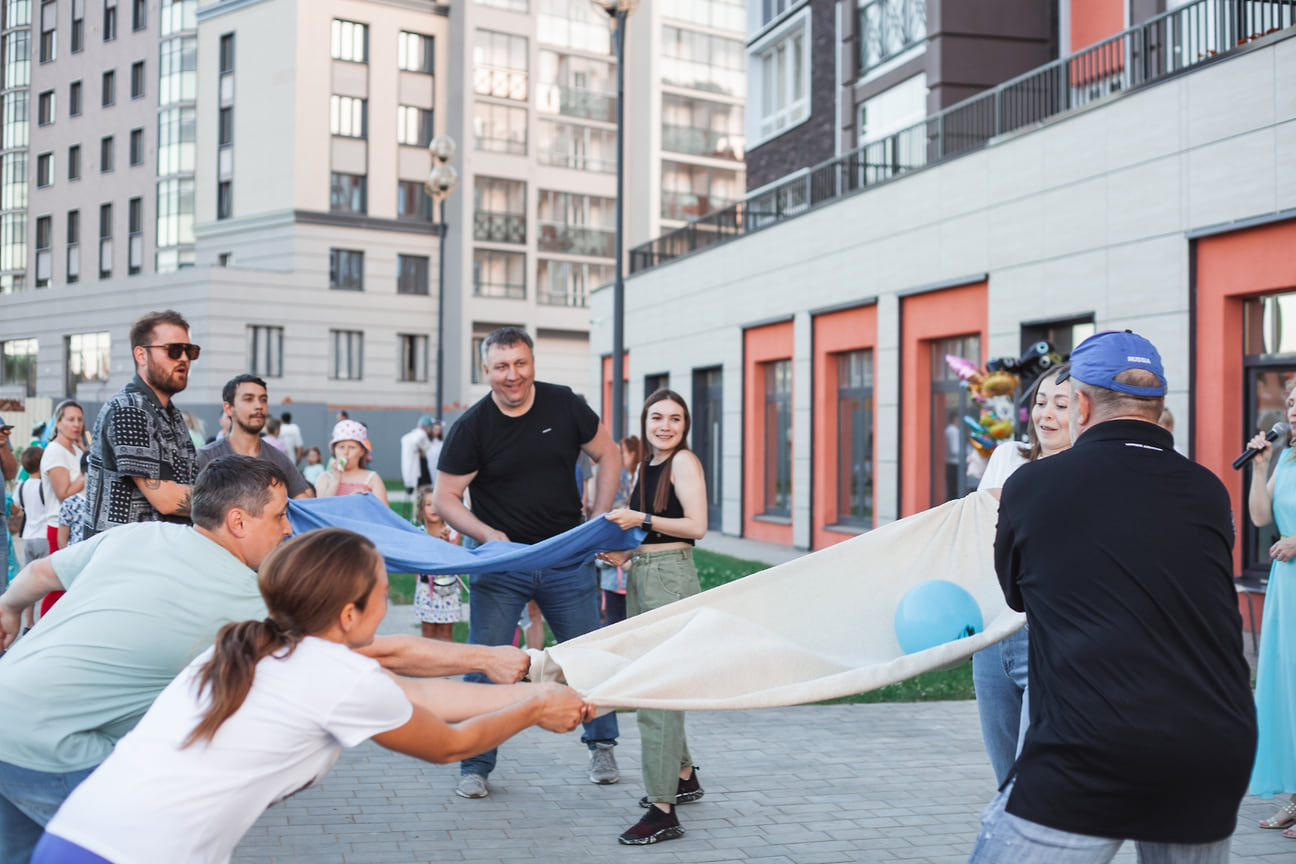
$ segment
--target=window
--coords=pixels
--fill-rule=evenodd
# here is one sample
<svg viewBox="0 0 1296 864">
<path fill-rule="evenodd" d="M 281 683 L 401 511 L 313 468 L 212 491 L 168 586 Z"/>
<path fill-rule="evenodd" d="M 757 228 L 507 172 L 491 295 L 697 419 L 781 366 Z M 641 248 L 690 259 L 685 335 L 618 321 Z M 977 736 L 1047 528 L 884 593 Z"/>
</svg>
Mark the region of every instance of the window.
<svg viewBox="0 0 1296 864">
<path fill-rule="evenodd" d="M 44 153 L 37 156 L 37 188 L 50 187 L 53 183 L 54 166 L 52 153 Z"/>
<path fill-rule="evenodd" d="M 527 155 L 527 109 L 476 101 L 473 107 L 473 121 L 474 147 L 479 150 L 517 155 Z"/>
<path fill-rule="evenodd" d="M 861 77 L 870 69 L 922 42 L 926 37 L 926 0 L 877 0 L 861 7 L 859 11 L 859 70 Z"/>
<path fill-rule="evenodd" d="M 8 340 L 0 343 L 0 385 L 9 385 L 22 384 L 28 397 L 36 396 L 36 380 L 38 345 L 38 340 L 33 338 Z"/>
<path fill-rule="evenodd" d="M 398 124 L 397 139 L 400 144 L 422 147 L 428 147 L 433 137 L 433 111 L 424 109 L 402 105 L 398 107 L 397 120 Z"/>
<path fill-rule="evenodd" d="M 101 204 L 99 216 L 99 279 L 111 278 L 112 273 L 112 204 Z"/>
<path fill-rule="evenodd" d="M 480 241 L 522 244 L 526 242 L 526 183 L 521 181 L 479 176 L 475 179 L 474 194 L 474 239 Z"/>
<path fill-rule="evenodd" d="M 232 181 L 228 180 L 218 181 L 217 193 L 218 191 L 217 204 L 217 219 L 222 220 L 232 218 Z"/>
<path fill-rule="evenodd" d="M 579 170 L 604 173 L 616 173 L 616 133 L 614 129 L 607 129 L 540 118 L 537 127 L 538 135 L 537 158 L 540 163 Z"/>
<path fill-rule="evenodd" d="M 156 271 L 160 273 L 170 272 L 193 264 L 193 254 L 195 209 L 195 180 L 191 177 L 174 177 L 158 181 L 157 187 L 157 223 L 156 234 L 157 258 Z"/>
<path fill-rule="evenodd" d="M 105 107 L 112 106 L 115 102 L 115 70 L 108 70 L 102 74 L 102 82 L 101 105 Z"/>
<path fill-rule="evenodd" d="M 429 74 L 434 74 L 433 55 L 434 42 L 433 37 L 416 33 L 401 31 L 398 36 L 398 66 L 400 70 Z"/>
<path fill-rule="evenodd" d="M 3 105 L 3 138 L 2 145 L 4 149 L 9 149 L 27 146 L 29 139 L 29 95 L 26 90 L 6 93 L 2 96 Z"/>
<path fill-rule="evenodd" d="M 76 334 L 65 337 L 65 364 L 66 372 L 65 391 L 70 398 L 76 398 L 78 384 L 93 382 L 106 382 L 109 377 L 110 345 L 110 333 L 104 332 Z"/>
<path fill-rule="evenodd" d="M 613 281 L 615 276 L 613 265 L 567 261 L 539 259 L 537 271 L 536 302 L 542 305 L 578 307 L 587 307 L 589 294 L 594 290 Z"/>
<path fill-rule="evenodd" d="M 420 256 L 398 255 L 397 260 L 398 277 L 397 282 L 397 293 L 402 294 L 429 295 L 429 258 Z"/>
<path fill-rule="evenodd" d="M 0 209 L 8 210 L 23 209 L 28 205 L 28 156 L 26 152 L 9 153 L 0 158 Z"/>
<path fill-rule="evenodd" d="M 763 364 L 764 384 L 764 464 L 763 515 L 787 518 L 791 516 L 791 450 L 792 440 L 791 403 L 791 383 L 792 365 L 790 360 L 781 360 Z"/>
<path fill-rule="evenodd" d="M 482 349 L 486 336 L 475 334 L 472 338 L 468 367 L 472 370 L 470 380 L 471 384 L 481 384 L 485 383 L 482 368 Z"/>
<path fill-rule="evenodd" d="M 1062 357 L 1068 357 L 1075 347 L 1096 332 L 1093 314 L 1091 314 L 1079 317 L 1029 324 L 1023 324 L 1020 329 L 1021 347 L 1023 353 L 1038 342 L 1045 341 Z M 1023 388 L 1029 388 L 1033 382 L 1022 381 Z M 1248 307 L 1244 303 L 1244 310 Z"/>
<path fill-rule="evenodd" d="M 340 137 L 367 138 L 367 100 L 351 97 L 332 95 L 330 99 L 330 133 Z"/>
<path fill-rule="evenodd" d="M 69 116 L 74 117 L 82 115 L 82 82 L 78 80 L 70 83 L 69 88 Z"/>
<path fill-rule="evenodd" d="M 100 162 L 100 173 L 111 173 L 114 169 L 114 141 L 112 136 L 107 136 L 101 139 Z"/>
<path fill-rule="evenodd" d="M 26 213 L 13 213 L 0 216 L 0 269 L 12 271 L 17 270 L 25 270 L 27 266 L 26 221 Z M 9 293 L 25 290 L 25 276 L 18 273 L 18 277 L 9 282 L 0 282 L 0 293 Z"/>
<path fill-rule="evenodd" d="M 278 326 L 249 325 L 247 329 L 248 353 L 248 365 L 252 374 L 264 377 L 283 377 L 283 328 Z"/>
<path fill-rule="evenodd" d="M 368 27 L 364 24 L 334 18 L 332 22 L 331 41 L 331 55 L 333 59 L 361 63 L 368 63 Z"/>
<path fill-rule="evenodd" d="M 145 29 L 147 25 L 147 0 L 133 0 L 132 9 L 132 31 L 138 31 Z"/>
<path fill-rule="evenodd" d="M 142 199 L 138 197 L 129 200 L 128 213 L 128 275 L 135 275 L 141 272 L 143 253 L 143 224 Z"/>
<path fill-rule="evenodd" d="M 56 0 L 43 0 L 40 7 L 40 28 L 39 63 L 47 63 L 56 59 L 57 53 L 57 5 Z"/>
<path fill-rule="evenodd" d="M 613 52 L 608 16 L 603 12 L 596 10 L 591 3 L 578 0 L 539 0 L 537 35 L 538 41 L 546 44 L 576 49 L 588 53 L 609 55 Z"/>
<path fill-rule="evenodd" d="M 107 42 L 115 39 L 117 34 L 117 0 L 103 0 L 103 41 Z"/>
<path fill-rule="evenodd" d="M 871 350 L 858 350 L 837 355 L 837 395 L 836 524 L 864 528 L 871 527 L 873 522 L 873 359 Z"/>
<path fill-rule="evenodd" d="M 330 289 L 341 290 L 363 291 L 364 263 L 364 252 L 355 250 L 330 249 Z"/>
<path fill-rule="evenodd" d="M 218 146 L 223 147 L 231 146 L 233 138 L 233 108 L 228 106 L 219 109 L 218 120 Z"/>
<path fill-rule="evenodd" d="M 330 378 L 341 380 L 361 380 L 363 376 L 363 331 L 330 330 Z"/>
<path fill-rule="evenodd" d="M 4 87 L 24 87 L 30 84 L 30 31 L 25 29 L 9 32 L 3 36 Z"/>
<path fill-rule="evenodd" d="M 761 0 L 760 6 L 761 12 L 760 22 L 762 26 L 769 23 L 784 13 L 794 4 L 795 0 Z"/>
<path fill-rule="evenodd" d="M 397 334 L 400 350 L 398 380 L 405 382 L 426 382 L 428 378 L 428 336 L 416 334 Z"/>
<path fill-rule="evenodd" d="M 615 199 L 546 190 L 540 190 L 537 228 L 539 251 L 612 258 L 615 254 Z"/>
<path fill-rule="evenodd" d="M 52 216 L 41 216 L 36 219 L 36 273 L 35 288 L 47 288 L 51 282 L 52 260 Z"/>
<path fill-rule="evenodd" d="M 397 205 L 397 218 L 404 220 L 434 222 L 433 198 L 426 192 L 424 184 L 418 181 L 407 181 L 403 180 L 398 182 Z"/>
<path fill-rule="evenodd" d="M 705 27 L 736 32 L 744 32 L 747 27 L 746 12 L 743 0 L 667 0 L 660 4 L 663 16 L 674 20 L 690 22 Z M 772 0 L 785 6 L 794 0 Z"/>
<path fill-rule="evenodd" d="M 84 30 L 85 0 L 72 0 L 72 16 L 70 38 L 70 51 L 75 54 L 84 50 Z"/>
<path fill-rule="evenodd" d="M 234 37 L 234 33 L 225 33 L 220 37 L 219 48 L 219 72 L 221 75 L 232 73 L 234 69 L 234 50 L 235 44 Z"/>
<path fill-rule="evenodd" d="M 765 140 L 810 119 L 810 19 L 808 8 L 795 15 L 757 44 L 752 53 L 748 79 L 752 90 L 748 103 L 752 107 L 749 139 Z"/>
<path fill-rule="evenodd" d="M 143 164 L 144 158 L 144 139 L 143 141 L 144 130 L 140 128 L 131 131 L 129 141 L 129 162 L 131 166 L 138 166 Z"/>
<path fill-rule="evenodd" d="M 962 382 L 945 361 L 946 354 L 961 357 L 979 366 L 981 358 L 980 338 L 976 334 L 928 341 L 931 359 L 930 433 L 930 500 L 933 506 L 965 495 L 976 482 L 969 484 L 966 467 L 969 438 L 961 418 L 972 412 L 972 403 Z"/>
<path fill-rule="evenodd" d="M 662 151 L 738 161 L 743 159 L 744 143 L 742 107 L 667 93 L 662 93 Z"/>
<path fill-rule="evenodd" d="M 330 191 L 330 208 L 331 212 L 367 213 L 367 175 L 354 175 L 335 172 L 331 174 Z"/>
<path fill-rule="evenodd" d="M 67 213 L 67 282 L 71 284 L 79 281 L 80 262 L 79 241 L 79 211 L 73 210 Z"/>
<path fill-rule="evenodd" d="M 54 122 L 56 113 L 55 96 L 55 90 L 48 90 L 40 93 L 38 97 L 38 125 L 43 126 L 48 125 Z"/>
<path fill-rule="evenodd" d="M 133 63 L 131 67 L 130 95 L 132 99 L 143 98 L 145 91 L 145 61 L 141 60 Z"/>
<path fill-rule="evenodd" d="M 560 53 L 546 49 L 540 51 L 538 61 L 537 110 L 543 113 L 560 114 L 583 119 L 615 123 L 615 65 L 605 60 Z"/>
<path fill-rule="evenodd" d="M 71 145 L 68 149 L 68 176 L 68 181 L 79 180 L 81 176 L 81 150 L 80 145 Z"/>
<path fill-rule="evenodd" d="M 190 36 L 169 39 L 161 44 L 159 56 L 159 86 L 158 99 L 159 105 L 169 105 L 181 102 L 190 102 L 196 100 L 197 76 L 197 38 Z"/>
<path fill-rule="evenodd" d="M 524 102 L 528 99 L 528 41 L 526 37 L 487 30 L 479 29 L 475 31 L 472 52 L 474 93 Z"/>
<path fill-rule="evenodd" d="M 193 0 L 165 0 L 160 4 L 159 13 L 160 35 L 164 37 L 170 36 L 183 31 L 193 31 L 197 29 L 197 9 L 198 3 Z"/>
<path fill-rule="evenodd" d="M 529 0 L 474 0 L 477 5 L 489 6 L 515 12 L 524 13 L 529 12 Z"/>
<path fill-rule="evenodd" d="M 158 115 L 157 172 L 159 176 L 193 173 L 195 169 L 196 149 L 196 110 L 191 107 L 177 107 L 161 110 Z"/>
<path fill-rule="evenodd" d="M 694 220 L 709 213 L 728 207 L 744 195 L 742 175 L 738 171 L 663 160 L 662 169 L 661 216 L 666 219 L 683 220 Z"/>
<path fill-rule="evenodd" d="M 513 299 L 525 299 L 525 255 L 521 253 L 481 249 L 475 249 L 473 260 L 473 276 L 474 296 Z"/>
<path fill-rule="evenodd" d="M 663 24 L 660 65 L 663 82 L 671 85 L 742 98 L 746 94 L 745 50 L 744 41 Z"/>
</svg>

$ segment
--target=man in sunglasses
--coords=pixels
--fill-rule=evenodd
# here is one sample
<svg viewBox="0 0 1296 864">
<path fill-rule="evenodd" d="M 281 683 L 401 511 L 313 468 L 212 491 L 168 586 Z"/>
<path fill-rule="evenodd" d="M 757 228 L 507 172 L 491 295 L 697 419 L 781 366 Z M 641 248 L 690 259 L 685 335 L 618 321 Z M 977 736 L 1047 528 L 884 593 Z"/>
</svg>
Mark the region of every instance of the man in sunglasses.
<svg viewBox="0 0 1296 864">
<path fill-rule="evenodd" d="M 196 451 L 182 417 L 171 398 L 186 388 L 190 364 L 199 357 L 200 348 L 189 341 L 189 324 L 178 312 L 169 310 L 147 314 L 132 325 L 129 336 L 137 375 L 102 407 L 94 426 L 86 488 L 87 500 L 83 539 L 117 526 L 142 521 L 190 522 L 191 487 L 197 475 Z"/>
</svg>

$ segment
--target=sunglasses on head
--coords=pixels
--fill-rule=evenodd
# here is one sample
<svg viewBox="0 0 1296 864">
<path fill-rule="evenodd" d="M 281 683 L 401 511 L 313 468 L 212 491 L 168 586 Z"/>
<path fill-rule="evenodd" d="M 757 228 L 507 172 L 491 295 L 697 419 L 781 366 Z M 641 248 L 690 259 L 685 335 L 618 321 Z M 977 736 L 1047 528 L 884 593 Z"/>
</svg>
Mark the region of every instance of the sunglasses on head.
<svg viewBox="0 0 1296 864">
<path fill-rule="evenodd" d="M 179 360 L 182 355 L 186 355 L 189 360 L 193 361 L 198 359 L 201 350 L 200 346 L 190 343 L 167 343 L 169 344 L 149 345 L 141 346 L 147 349 L 156 348 L 165 349 L 169 358 L 173 360 Z"/>
</svg>

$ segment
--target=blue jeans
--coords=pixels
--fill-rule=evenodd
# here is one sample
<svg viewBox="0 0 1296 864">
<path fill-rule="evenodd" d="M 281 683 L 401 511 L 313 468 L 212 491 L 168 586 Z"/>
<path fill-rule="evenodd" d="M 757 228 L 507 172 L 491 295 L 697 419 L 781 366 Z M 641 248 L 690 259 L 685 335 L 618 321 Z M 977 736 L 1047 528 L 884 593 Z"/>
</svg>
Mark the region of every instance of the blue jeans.
<svg viewBox="0 0 1296 864">
<path fill-rule="evenodd" d="M 974 654 L 973 659 L 973 680 L 984 745 L 996 776 L 996 786 L 1003 786 L 1020 751 L 1029 725 L 1028 668 L 1029 629 L 1025 626 L 1009 637 Z"/>
<path fill-rule="evenodd" d="M 92 772 L 93 768 L 65 773 L 50 773 L 31 770 L 0 761 L 0 862 L 7 864 L 27 864 L 44 828 L 73 789 Z"/>
<path fill-rule="evenodd" d="M 1053 829 L 1010 814 L 1005 809 L 1012 787 L 1011 783 L 995 797 L 982 815 L 981 829 L 968 864 L 1107 864 L 1125 842 L 1121 839 L 1090 836 Z M 1225 864 L 1229 861 L 1231 837 L 1214 843 L 1192 844 L 1159 843 L 1136 841 L 1137 861 L 1141 864 Z"/>
<path fill-rule="evenodd" d="M 510 645 L 517 623 L 528 601 L 535 600 L 559 643 L 599 628 L 599 598 L 598 577 L 592 560 L 571 568 L 476 574 L 470 576 L 470 623 L 469 644 Z M 584 724 L 582 740 L 592 751 L 596 743 L 616 743 L 618 728 L 615 711 Z M 461 774 L 473 773 L 488 776 L 495 768 L 498 752 L 494 749 L 461 762 Z M 469 682 L 488 682 L 487 678 L 478 672 L 464 676 Z"/>
</svg>

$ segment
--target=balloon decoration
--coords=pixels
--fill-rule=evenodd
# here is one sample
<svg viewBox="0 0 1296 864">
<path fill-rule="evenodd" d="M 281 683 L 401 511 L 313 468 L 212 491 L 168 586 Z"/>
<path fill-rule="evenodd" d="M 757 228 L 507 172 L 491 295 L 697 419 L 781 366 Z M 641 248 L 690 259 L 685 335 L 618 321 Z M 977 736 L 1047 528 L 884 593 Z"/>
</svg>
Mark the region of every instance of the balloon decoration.
<svg viewBox="0 0 1296 864">
<path fill-rule="evenodd" d="M 946 580 L 929 580 L 916 585 L 905 594 L 897 607 L 894 618 L 896 636 L 902 650 L 908 655 L 961 638 L 974 635 L 983 629 L 983 619 L 979 606 L 971 594 L 961 586 Z"/>
<path fill-rule="evenodd" d="M 970 431 L 969 439 L 975 449 L 986 459 L 1000 442 L 1012 439 L 1015 427 L 1013 395 L 1019 384 L 1019 377 L 1005 370 L 990 372 L 977 367 L 965 358 L 947 354 L 944 361 L 960 379 L 977 406 L 977 416 L 966 416 L 962 419 Z"/>
</svg>

